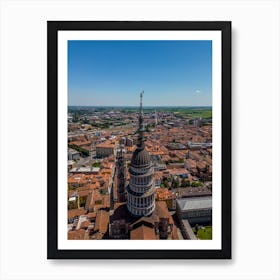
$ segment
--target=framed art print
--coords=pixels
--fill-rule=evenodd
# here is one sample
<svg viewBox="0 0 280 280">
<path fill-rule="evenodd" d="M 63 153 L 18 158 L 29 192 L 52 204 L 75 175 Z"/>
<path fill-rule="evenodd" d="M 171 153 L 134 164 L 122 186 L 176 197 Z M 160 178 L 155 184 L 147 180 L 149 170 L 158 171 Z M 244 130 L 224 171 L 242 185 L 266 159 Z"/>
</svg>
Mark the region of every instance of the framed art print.
<svg viewBox="0 0 280 280">
<path fill-rule="evenodd" d="M 226 21 L 210 22 L 145 22 L 48 21 L 48 30 L 48 257 L 50 259 L 231 259 L 231 22 Z"/>
</svg>

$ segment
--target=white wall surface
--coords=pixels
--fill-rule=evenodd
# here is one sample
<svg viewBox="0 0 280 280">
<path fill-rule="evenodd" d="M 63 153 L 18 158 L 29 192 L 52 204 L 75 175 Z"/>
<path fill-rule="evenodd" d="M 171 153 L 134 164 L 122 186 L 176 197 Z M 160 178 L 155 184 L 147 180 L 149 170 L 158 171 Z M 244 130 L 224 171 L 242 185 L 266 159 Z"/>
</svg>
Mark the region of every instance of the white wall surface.
<svg viewBox="0 0 280 280">
<path fill-rule="evenodd" d="M 1 130 L 0 223 L 0 279 L 182 279 L 280 279 L 279 256 L 280 251 L 279 240 L 279 139 L 279 33 L 279 23 L 280 1 L 272 1 L 111 1 L 4 1 L 0 2 L 0 42 L 1 92 L 0 102 Z M 46 67 L 47 20 L 231 20 L 233 29 L 232 40 L 233 52 L 232 56 L 233 68 L 232 80 L 233 130 L 233 179 L 232 183 L 233 217 L 233 260 L 157 260 L 153 261 L 127 260 L 104 261 L 90 260 L 46 260 L 47 229 L 46 224 L 46 201 L 47 187 L 46 183 L 47 109 Z"/>
</svg>

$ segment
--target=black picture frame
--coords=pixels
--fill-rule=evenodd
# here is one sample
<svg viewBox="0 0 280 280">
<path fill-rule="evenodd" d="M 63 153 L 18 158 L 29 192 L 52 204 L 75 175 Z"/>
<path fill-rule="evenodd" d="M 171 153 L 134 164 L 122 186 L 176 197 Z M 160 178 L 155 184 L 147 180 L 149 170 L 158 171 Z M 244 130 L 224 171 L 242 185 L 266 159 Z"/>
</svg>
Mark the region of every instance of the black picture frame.
<svg viewBox="0 0 280 280">
<path fill-rule="evenodd" d="M 48 154 L 48 161 L 47 166 L 48 170 L 47 211 L 47 258 L 50 259 L 231 259 L 231 21 L 187 21 L 183 22 L 167 21 L 96 21 L 47 21 L 47 85 L 48 97 L 47 102 L 48 110 L 47 124 L 48 142 L 47 146 Z M 222 90 L 221 103 L 222 125 L 221 129 L 222 133 L 221 161 L 222 165 L 222 191 L 221 195 L 222 223 L 221 242 L 222 246 L 221 250 L 62 250 L 58 249 L 58 142 L 58 43 L 58 32 L 62 30 L 73 30 L 77 31 L 90 30 L 158 30 L 166 31 L 185 30 L 220 30 L 222 35 Z"/>
</svg>

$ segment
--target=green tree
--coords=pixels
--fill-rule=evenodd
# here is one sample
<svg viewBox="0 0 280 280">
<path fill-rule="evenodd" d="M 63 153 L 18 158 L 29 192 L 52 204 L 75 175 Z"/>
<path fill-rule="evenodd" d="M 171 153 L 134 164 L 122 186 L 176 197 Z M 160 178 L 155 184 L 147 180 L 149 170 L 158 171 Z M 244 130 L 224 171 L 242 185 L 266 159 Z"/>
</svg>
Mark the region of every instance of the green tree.
<svg viewBox="0 0 280 280">
<path fill-rule="evenodd" d="M 185 188 L 183 187 L 189 187 L 191 185 L 189 180 L 184 178 L 183 178 L 181 182 L 181 187 Z"/>
<path fill-rule="evenodd" d="M 192 187 L 201 187 L 203 184 L 199 181 L 193 181 L 191 184 Z"/>
<path fill-rule="evenodd" d="M 76 113 L 74 113 L 72 121 L 75 123 L 77 123 L 79 121 L 78 114 Z"/>
<path fill-rule="evenodd" d="M 68 144 L 68 147 L 73 149 L 79 152 L 84 156 L 89 156 L 89 151 L 77 146 L 73 144 Z"/>
<path fill-rule="evenodd" d="M 187 187 L 186 179 L 184 177 L 181 182 L 181 187 L 183 188 Z"/>
<path fill-rule="evenodd" d="M 195 234 L 198 234 L 198 227 L 199 227 L 197 223 L 195 226 Z"/>
<path fill-rule="evenodd" d="M 169 183 L 168 178 L 164 177 L 162 181 L 162 183 L 163 187 L 168 188 L 169 187 Z"/>
<path fill-rule="evenodd" d="M 80 206 L 80 207 L 84 207 L 86 203 L 86 197 L 80 197 L 79 200 L 80 204 L 79 202 Z"/>
<path fill-rule="evenodd" d="M 173 178 L 172 182 L 172 186 L 171 184 L 172 188 L 178 188 L 180 183 L 179 184 L 179 179 L 177 178 Z"/>
</svg>

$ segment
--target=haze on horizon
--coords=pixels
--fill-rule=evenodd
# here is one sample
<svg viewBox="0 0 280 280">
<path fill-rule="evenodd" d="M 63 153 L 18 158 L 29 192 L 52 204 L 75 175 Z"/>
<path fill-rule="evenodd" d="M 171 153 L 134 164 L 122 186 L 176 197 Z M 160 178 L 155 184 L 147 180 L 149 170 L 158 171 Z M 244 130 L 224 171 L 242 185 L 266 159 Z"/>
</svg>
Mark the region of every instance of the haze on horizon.
<svg viewBox="0 0 280 280">
<path fill-rule="evenodd" d="M 158 108 L 195 108 L 212 108 L 212 106 L 211 105 L 195 106 L 174 105 L 164 105 L 160 106 L 154 105 L 156 106 L 148 105 L 143 105 L 143 108 L 149 109 L 153 108 L 157 109 Z M 137 105 L 68 105 L 68 107 L 97 107 L 120 108 L 139 108 L 139 104 Z"/>
<path fill-rule="evenodd" d="M 149 107 L 172 106 L 212 106 L 212 41 L 68 41 L 68 106 L 139 106 L 139 94 L 144 89 L 143 106 Z"/>
</svg>

